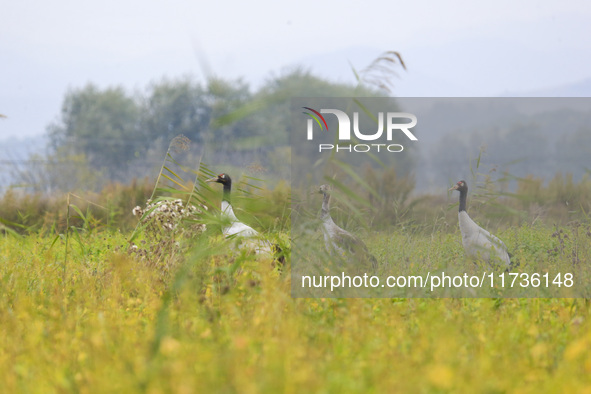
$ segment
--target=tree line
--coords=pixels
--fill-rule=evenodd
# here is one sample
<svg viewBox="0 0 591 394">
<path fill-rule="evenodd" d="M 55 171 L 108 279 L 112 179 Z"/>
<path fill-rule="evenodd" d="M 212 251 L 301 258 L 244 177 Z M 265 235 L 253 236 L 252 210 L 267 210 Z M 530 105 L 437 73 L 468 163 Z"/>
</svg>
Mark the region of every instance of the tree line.
<svg viewBox="0 0 591 394">
<path fill-rule="evenodd" d="M 91 82 L 85 86 L 71 89 L 66 93 L 57 119 L 48 126 L 49 146 L 45 157 L 34 157 L 31 165 L 20 173 L 23 182 L 38 191 L 70 190 L 79 188 L 99 190 L 107 182 L 126 182 L 138 177 L 150 176 L 149 167 L 160 164 L 170 141 L 176 136 L 184 135 L 196 145 L 209 163 L 242 168 L 253 163 L 265 167 L 278 177 L 289 178 L 289 164 L 285 149 L 289 147 L 290 97 L 302 97 L 351 96 L 355 94 L 376 95 L 375 91 L 348 84 L 328 82 L 301 69 L 295 69 L 269 79 L 255 90 L 240 79 L 211 78 L 206 81 L 200 81 L 192 77 L 166 78 L 152 83 L 141 91 L 132 92 L 120 86 L 101 88 Z"/>
</svg>

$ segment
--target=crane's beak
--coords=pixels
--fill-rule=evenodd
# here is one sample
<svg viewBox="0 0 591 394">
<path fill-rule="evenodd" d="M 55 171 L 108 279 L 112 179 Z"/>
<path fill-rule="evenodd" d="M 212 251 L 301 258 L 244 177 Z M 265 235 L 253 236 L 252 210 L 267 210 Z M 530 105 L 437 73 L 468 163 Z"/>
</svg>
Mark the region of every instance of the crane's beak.
<svg viewBox="0 0 591 394">
<path fill-rule="evenodd" d="M 218 179 L 218 177 L 214 177 L 212 178 L 208 179 L 204 182 L 216 182 Z"/>
<path fill-rule="evenodd" d="M 458 189 L 458 185 L 457 184 L 455 185 L 449 189 L 447 190 L 450 191 L 456 190 Z"/>
</svg>

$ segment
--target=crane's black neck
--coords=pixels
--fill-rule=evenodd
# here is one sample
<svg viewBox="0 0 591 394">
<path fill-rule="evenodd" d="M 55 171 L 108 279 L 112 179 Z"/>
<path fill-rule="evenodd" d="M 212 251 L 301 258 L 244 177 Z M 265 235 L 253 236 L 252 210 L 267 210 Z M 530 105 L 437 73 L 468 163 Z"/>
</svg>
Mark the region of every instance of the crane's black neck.
<svg viewBox="0 0 591 394">
<path fill-rule="evenodd" d="M 467 190 L 467 188 L 464 188 L 459 190 L 460 195 L 459 200 L 459 212 L 466 211 Z"/>
<path fill-rule="evenodd" d="M 227 202 L 230 203 L 231 189 L 231 181 L 227 181 L 227 182 L 223 184 L 223 195 L 222 200 Z"/>
</svg>

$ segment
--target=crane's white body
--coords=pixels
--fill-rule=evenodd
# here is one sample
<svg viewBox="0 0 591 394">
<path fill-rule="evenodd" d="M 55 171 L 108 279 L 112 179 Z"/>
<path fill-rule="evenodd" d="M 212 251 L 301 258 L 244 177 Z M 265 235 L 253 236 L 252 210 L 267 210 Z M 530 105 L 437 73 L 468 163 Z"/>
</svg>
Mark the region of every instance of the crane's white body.
<svg viewBox="0 0 591 394">
<path fill-rule="evenodd" d="M 221 183 L 224 187 L 221 205 L 222 233 L 227 238 L 241 239 L 238 245 L 238 249 L 248 249 L 253 251 L 258 254 L 264 253 L 268 254 L 272 254 L 272 245 L 266 240 L 261 238 L 258 232 L 251 227 L 238 220 L 230 203 L 231 186 L 232 180 L 227 174 L 222 173 L 216 177 L 206 180 L 206 182 L 212 182 Z"/>
<path fill-rule="evenodd" d="M 234 236 L 249 237 L 258 236 L 259 234 L 258 232 L 249 226 L 239 221 L 235 215 L 231 204 L 224 200 L 221 204 L 221 210 L 222 214 L 225 218 L 225 222 L 229 222 L 229 224 L 225 225 L 222 229 L 224 236 L 229 237 Z"/>
<path fill-rule="evenodd" d="M 462 243 L 465 250 L 469 256 L 491 262 L 498 261 L 506 267 L 510 267 L 510 259 L 508 254 L 506 245 L 498 238 L 476 224 L 470 217 L 465 210 L 458 212 L 459 225 L 462 236 Z"/>
<path fill-rule="evenodd" d="M 272 246 L 267 240 L 261 239 L 259 233 L 251 227 L 238 220 L 230 203 L 222 199 L 221 208 L 223 222 L 222 233 L 227 238 L 241 237 L 241 241 L 238 246 L 239 249 L 248 249 L 252 250 L 257 254 L 272 254 Z"/>
</svg>

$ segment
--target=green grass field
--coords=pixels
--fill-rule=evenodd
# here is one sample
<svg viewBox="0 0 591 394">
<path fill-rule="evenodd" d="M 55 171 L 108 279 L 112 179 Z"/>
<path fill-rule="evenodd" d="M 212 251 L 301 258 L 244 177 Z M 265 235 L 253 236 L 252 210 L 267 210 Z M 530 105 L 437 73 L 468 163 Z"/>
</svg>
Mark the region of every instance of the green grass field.
<svg viewBox="0 0 591 394">
<path fill-rule="evenodd" d="M 207 252 L 210 247 L 219 251 L 222 240 L 212 238 L 193 247 L 174 270 L 164 272 L 125 252 L 128 234 L 107 230 L 81 233 L 79 238 L 70 237 L 67 257 L 63 240 L 34 234 L 21 238 L 5 235 L 0 241 L 0 378 L 3 392 L 43 393 L 60 392 L 103 392 L 254 393 L 349 392 L 488 393 L 591 392 L 591 337 L 590 306 L 586 299 L 300 299 L 291 297 L 289 267 L 282 273 L 271 267 L 272 260 L 235 252 L 224 254 Z M 588 264 L 591 238 L 583 227 L 565 227 L 561 236 L 552 236 L 556 228 L 525 227 L 509 229 L 499 235 L 527 261 L 572 263 L 573 256 L 579 259 L 578 264 Z M 440 235 L 378 236 L 368 244 L 383 264 L 388 253 L 398 253 L 395 258 L 415 264 L 433 264 L 442 258 L 452 260 L 463 254 L 457 228 Z"/>
</svg>

